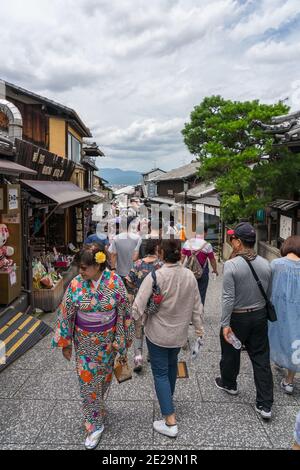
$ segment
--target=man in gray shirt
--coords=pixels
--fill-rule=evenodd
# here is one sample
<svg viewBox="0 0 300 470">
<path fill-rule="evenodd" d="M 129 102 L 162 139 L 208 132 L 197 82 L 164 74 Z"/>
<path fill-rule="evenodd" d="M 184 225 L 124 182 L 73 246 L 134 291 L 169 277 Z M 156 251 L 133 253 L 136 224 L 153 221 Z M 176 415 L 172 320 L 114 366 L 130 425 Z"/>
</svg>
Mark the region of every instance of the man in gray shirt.
<svg viewBox="0 0 300 470">
<path fill-rule="evenodd" d="M 215 382 L 217 387 L 233 395 L 237 395 L 237 379 L 240 368 L 240 356 L 241 350 L 233 347 L 232 334 L 245 346 L 251 360 L 254 372 L 254 378 L 257 392 L 256 405 L 256 411 L 265 419 L 270 419 L 273 400 L 273 380 L 270 363 L 270 355 L 268 335 L 268 324 L 266 302 L 258 286 L 247 261 L 251 263 L 262 284 L 263 289 L 270 298 L 271 292 L 271 268 L 267 260 L 257 255 L 254 251 L 256 236 L 255 229 L 248 223 L 242 222 L 235 229 L 228 232 L 233 249 L 233 258 L 225 263 L 224 268 L 221 331 L 222 358 L 220 363 L 221 377 L 216 378 Z"/>
<path fill-rule="evenodd" d="M 111 264 L 112 270 L 116 270 L 117 274 L 123 278 L 127 276 L 133 265 L 133 262 L 137 260 L 139 255 L 139 251 L 141 242 L 141 238 L 138 234 L 134 233 L 130 230 L 130 225 L 134 219 L 129 218 L 128 219 L 122 220 L 120 226 L 121 233 L 115 237 L 109 250 L 111 257 Z"/>
</svg>

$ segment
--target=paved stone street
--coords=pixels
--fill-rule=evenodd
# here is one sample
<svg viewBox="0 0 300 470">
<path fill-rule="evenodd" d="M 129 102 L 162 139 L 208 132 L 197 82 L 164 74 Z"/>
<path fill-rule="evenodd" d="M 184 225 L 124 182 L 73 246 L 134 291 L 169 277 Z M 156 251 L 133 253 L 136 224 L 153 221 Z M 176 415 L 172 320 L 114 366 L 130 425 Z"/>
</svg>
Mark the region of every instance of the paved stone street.
<svg viewBox="0 0 300 470">
<path fill-rule="evenodd" d="M 236 397 L 229 396 L 215 387 L 214 379 L 219 373 L 220 348 L 218 334 L 219 330 L 221 283 L 221 278 L 210 283 L 205 315 L 206 337 L 200 356 L 194 364 L 190 361 L 190 352 L 181 352 L 181 358 L 188 364 L 189 378 L 177 380 L 176 403 L 179 427 L 179 437 L 174 441 L 153 432 L 152 421 L 161 417 L 155 395 L 149 363 L 140 377 L 135 374 L 133 380 L 120 385 L 114 382 L 109 393 L 107 403 L 108 417 L 105 431 L 98 449 L 147 449 L 163 450 L 169 449 L 290 449 L 293 439 L 293 431 L 296 415 L 300 408 L 300 381 L 298 377 L 294 396 L 283 395 L 279 387 L 281 375 L 274 370 L 275 392 L 274 417 L 270 423 L 264 423 L 255 413 L 255 391 L 251 365 L 246 352 L 242 353 L 242 363 L 239 381 L 240 394 Z M 78 385 L 73 361 L 70 365 L 62 358 L 61 353 L 50 349 L 51 336 L 48 336 L 0 375 L 0 449 L 83 449 L 84 437 Z M 46 317 L 48 323 L 54 325 L 55 313 Z M 189 336 L 193 340 L 192 328 Z"/>
</svg>

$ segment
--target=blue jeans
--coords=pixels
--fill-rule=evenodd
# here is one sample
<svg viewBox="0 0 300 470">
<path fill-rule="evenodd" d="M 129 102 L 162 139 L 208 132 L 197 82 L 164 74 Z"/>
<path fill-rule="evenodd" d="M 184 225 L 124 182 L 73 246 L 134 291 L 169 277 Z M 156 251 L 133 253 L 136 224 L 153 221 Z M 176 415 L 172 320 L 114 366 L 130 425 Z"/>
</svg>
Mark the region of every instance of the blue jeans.
<svg viewBox="0 0 300 470">
<path fill-rule="evenodd" d="M 174 413 L 173 396 L 174 395 L 177 377 L 177 371 L 178 355 L 180 351 L 180 348 L 166 348 L 155 345 L 147 338 L 146 338 L 154 380 L 156 392 L 160 406 L 162 415 L 165 416 L 169 416 Z"/>
</svg>

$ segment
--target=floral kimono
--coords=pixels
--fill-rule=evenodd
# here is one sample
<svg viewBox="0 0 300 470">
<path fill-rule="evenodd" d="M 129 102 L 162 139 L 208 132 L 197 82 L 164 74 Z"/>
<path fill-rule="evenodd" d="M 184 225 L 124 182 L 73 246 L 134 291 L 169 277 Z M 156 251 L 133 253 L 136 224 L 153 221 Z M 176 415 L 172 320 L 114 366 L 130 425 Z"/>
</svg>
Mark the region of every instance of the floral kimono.
<svg viewBox="0 0 300 470">
<path fill-rule="evenodd" d="M 127 350 L 131 345 L 134 333 L 133 323 L 130 316 L 130 308 L 124 284 L 119 276 L 105 269 L 97 286 L 93 281 L 85 281 L 80 275 L 72 280 L 66 292 L 58 311 L 57 325 L 51 346 L 64 348 L 70 346 L 74 343 L 76 356 L 76 365 L 85 418 L 85 426 L 89 434 L 102 427 L 103 422 L 104 408 L 104 397 L 112 380 L 112 375 L 115 358 L 118 352 L 121 356 L 126 355 Z"/>
</svg>

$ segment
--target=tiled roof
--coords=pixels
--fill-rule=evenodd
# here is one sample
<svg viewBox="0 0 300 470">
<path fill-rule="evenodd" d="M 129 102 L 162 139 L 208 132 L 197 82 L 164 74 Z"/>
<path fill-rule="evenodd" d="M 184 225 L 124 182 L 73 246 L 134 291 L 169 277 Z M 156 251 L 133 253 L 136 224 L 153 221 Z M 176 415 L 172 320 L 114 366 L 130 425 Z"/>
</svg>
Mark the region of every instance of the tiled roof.
<svg viewBox="0 0 300 470">
<path fill-rule="evenodd" d="M 288 211 L 296 208 L 300 206 L 300 201 L 284 200 L 279 199 L 269 204 L 270 207 L 282 210 L 283 211 Z"/>
<path fill-rule="evenodd" d="M 201 198 L 194 201 L 192 201 L 196 204 L 203 204 L 205 205 L 219 208 L 220 206 L 220 200 L 216 197 L 203 197 Z"/>
<path fill-rule="evenodd" d="M 192 162 L 188 164 L 170 171 L 151 180 L 156 182 L 163 181 L 176 180 L 184 178 L 190 177 L 197 174 L 198 169 L 200 166 L 200 162 L 198 161 L 196 162 Z"/>
<path fill-rule="evenodd" d="M 5 85 L 13 91 L 15 95 L 22 94 L 33 99 L 46 104 L 62 111 L 72 119 L 79 125 L 83 132 L 85 137 L 92 137 L 91 131 L 88 129 L 79 116 L 73 109 L 56 102 L 52 100 L 20 87 L 8 82 L 4 81 Z"/>
<path fill-rule="evenodd" d="M 192 188 L 187 192 L 187 196 L 193 198 L 199 198 L 205 195 L 207 195 L 215 192 L 216 191 L 215 186 L 211 183 L 202 183 Z M 186 193 L 182 192 L 181 191 L 180 195 L 184 195 Z"/>
</svg>

